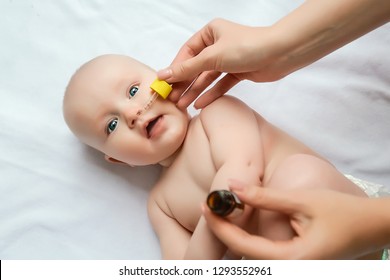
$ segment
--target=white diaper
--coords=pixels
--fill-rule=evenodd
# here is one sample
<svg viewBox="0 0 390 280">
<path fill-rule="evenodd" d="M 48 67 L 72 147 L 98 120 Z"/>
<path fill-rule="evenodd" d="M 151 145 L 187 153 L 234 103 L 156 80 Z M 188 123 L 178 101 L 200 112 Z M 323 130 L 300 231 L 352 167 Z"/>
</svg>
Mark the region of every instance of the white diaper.
<svg viewBox="0 0 390 280">
<path fill-rule="evenodd" d="M 390 187 L 386 187 L 386 186 L 366 181 L 357 178 L 351 175 L 345 174 L 346 179 L 347 178 L 363 190 L 369 197 L 374 198 L 386 196 L 390 196 Z M 382 260 L 390 260 L 390 249 L 385 249 L 382 256 Z"/>
<path fill-rule="evenodd" d="M 363 190 L 369 197 L 373 198 L 386 196 L 390 196 L 390 187 L 362 180 L 351 175 L 345 174 L 344 174 L 346 178 L 347 178 Z"/>
</svg>

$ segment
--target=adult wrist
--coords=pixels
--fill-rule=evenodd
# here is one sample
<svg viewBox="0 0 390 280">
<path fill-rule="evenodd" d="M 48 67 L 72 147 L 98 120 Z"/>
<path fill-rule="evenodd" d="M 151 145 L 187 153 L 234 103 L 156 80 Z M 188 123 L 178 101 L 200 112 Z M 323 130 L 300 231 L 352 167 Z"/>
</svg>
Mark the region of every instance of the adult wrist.
<svg viewBox="0 0 390 280">
<path fill-rule="evenodd" d="M 376 239 L 372 241 L 376 241 L 381 248 L 390 248 L 390 197 L 383 197 L 385 198 L 370 199 L 367 203 L 367 208 L 370 215 L 376 222 L 374 226 L 372 236 Z"/>
<path fill-rule="evenodd" d="M 265 38 L 258 38 L 262 41 L 258 43 L 263 49 L 259 51 L 264 54 L 264 61 L 267 65 L 267 69 L 263 70 L 266 72 L 272 77 L 271 80 L 278 80 L 311 63 L 306 61 L 296 53 L 299 43 L 294 37 L 289 34 L 286 34 L 286 30 L 281 27 L 277 23 L 267 28 L 269 28 L 267 32 L 268 36 Z"/>
</svg>

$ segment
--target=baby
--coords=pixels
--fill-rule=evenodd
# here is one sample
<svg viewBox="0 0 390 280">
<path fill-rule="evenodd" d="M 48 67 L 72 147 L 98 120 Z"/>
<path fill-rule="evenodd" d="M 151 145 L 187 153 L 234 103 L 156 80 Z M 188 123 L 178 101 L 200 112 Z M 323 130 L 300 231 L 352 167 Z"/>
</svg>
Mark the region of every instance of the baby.
<svg viewBox="0 0 390 280">
<path fill-rule="evenodd" d="M 79 68 L 69 82 L 64 98 L 63 110 L 65 121 L 74 134 L 84 143 L 102 152 L 109 162 L 121 162 L 131 166 L 141 166 L 155 164 L 159 164 L 164 168 L 161 176 L 151 191 L 148 203 L 148 210 L 151 222 L 159 238 L 163 259 L 222 259 L 228 250 L 209 230 L 202 214 L 200 205 L 205 202 L 207 195 L 214 190 L 227 189 L 231 178 L 266 188 L 327 188 L 360 196 L 366 196 L 363 191 L 335 169 L 329 162 L 303 144 L 272 125 L 242 102 L 230 96 L 221 97 L 201 111 L 199 115 L 191 118 L 187 112 L 180 110 L 170 101 L 158 97 L 150 108 L 144 108 L 153 93 L 149 87 L 156 77 L 155 71 L 143 64 L 129 57 L 120 55 L 102 55 L 88 62 Z M 294 232 L 285 216 L 277 213 L 245 207 L 243 214 L 231 220 L 251 232 L 276 240 L 290 239 L 294 236 Z M 372 258 L 377 256 L 365 256 Z"/>
</svg>

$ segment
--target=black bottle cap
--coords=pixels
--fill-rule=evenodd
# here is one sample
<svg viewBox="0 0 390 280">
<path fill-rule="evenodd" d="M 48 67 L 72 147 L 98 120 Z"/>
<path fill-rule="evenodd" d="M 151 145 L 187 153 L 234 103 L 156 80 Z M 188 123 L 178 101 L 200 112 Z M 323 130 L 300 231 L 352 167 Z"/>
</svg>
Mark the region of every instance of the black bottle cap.
<svg viewBox="0 0 390 280">
<path fill-rule="evenodd" d="M 234 196 L 230 191 L 224 190 L 218 190 L 210 193 L 207 198 L 207 204 L 211 211 L 216 214 L 220 216 L 226 216 L 230 214 L 234 209 L 236 205 L 236 200 Z"/>
</svg>

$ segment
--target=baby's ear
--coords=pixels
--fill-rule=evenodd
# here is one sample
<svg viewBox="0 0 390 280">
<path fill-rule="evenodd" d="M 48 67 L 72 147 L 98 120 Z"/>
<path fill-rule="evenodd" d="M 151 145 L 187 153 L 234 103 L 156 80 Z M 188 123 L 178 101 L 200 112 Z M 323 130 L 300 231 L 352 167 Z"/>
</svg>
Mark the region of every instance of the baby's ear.
<svg viewBox="0 0 390 280">
<path fill-rule="evenodd" d="M 105 155 L 105 160 L 111 163 L 120 164 L 126 164 L 123 162 L 118 160 L 107 155 Z"/>
</svg>

